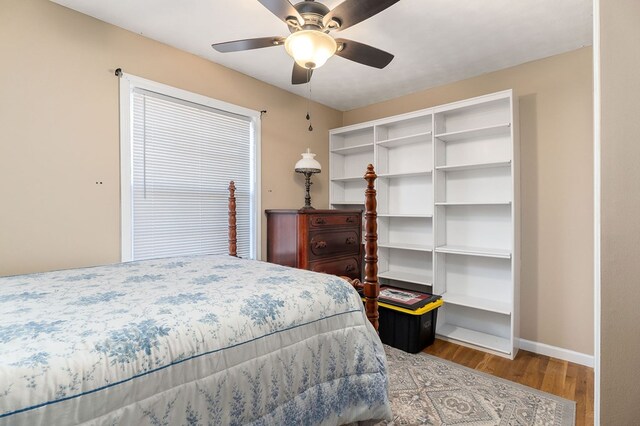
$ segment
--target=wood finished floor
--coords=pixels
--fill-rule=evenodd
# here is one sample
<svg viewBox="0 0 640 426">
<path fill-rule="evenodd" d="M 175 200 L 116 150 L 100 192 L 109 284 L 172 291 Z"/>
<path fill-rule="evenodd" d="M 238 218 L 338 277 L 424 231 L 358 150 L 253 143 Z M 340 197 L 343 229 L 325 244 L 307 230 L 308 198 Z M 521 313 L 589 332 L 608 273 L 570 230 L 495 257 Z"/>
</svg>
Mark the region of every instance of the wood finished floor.
<svg viewBox="0 0 640 426">
<path fill-rule="evenodd" d="M 576 426 L 594 425 L 594 372 L 592 368 L 569 362 L 521 350 L 513 361 L 494 355 L 441 340 L 437 339 L 434 344 L 425 349 L 424 352 L 462 365 L 568 399 L 576 402 Z"/>
</svg>

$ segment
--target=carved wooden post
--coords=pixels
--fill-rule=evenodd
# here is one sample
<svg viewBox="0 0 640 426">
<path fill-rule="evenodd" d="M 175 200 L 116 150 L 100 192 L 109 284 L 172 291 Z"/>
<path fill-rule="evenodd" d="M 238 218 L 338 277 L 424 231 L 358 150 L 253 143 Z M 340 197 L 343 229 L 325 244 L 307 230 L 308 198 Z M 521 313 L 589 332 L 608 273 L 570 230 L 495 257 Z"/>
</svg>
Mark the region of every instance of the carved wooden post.
<svg viewBox="0 0 640 426">
<path fill-rule="evenodd" d="M 228 232 L 229 254 L 230 256 L 237 257 L 237 242 L 236 219 L 236 212 L 235 185 L 234 181 L 230 181 L 229 185 L 228 212 L 229 219 L 228 220 Z"/>
<path fill-rule="evenodd" d="M 365 191 L 365 250 L 364 287 L 365 305 L 367 317 L 377 331 L 378 329 L 378 300 L 379 292 L 377 256 L 377 209 L 376 192 L 374 184 L 377 176 L 374 170 L 373 165 L 369 164 L 364 178 L 367 182 L 367 188 Z"/>
</svg>

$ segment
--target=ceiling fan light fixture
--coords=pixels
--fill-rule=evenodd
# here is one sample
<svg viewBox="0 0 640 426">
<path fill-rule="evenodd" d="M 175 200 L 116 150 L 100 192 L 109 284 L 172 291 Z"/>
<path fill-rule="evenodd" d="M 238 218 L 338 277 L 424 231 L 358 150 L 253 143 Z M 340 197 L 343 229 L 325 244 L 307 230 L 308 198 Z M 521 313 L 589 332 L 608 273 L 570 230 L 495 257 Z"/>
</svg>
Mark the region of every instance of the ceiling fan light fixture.
<svg viewBox="0 0 640 426">
<path fill-rule="evenodd" d="M 337 49 L 337 44 L 334 38 L 323 32 L 316 30 L 300 30 L 289 35 L 285 41 L 285 48 L 287 52 L 295 61 L 300 66 L 307 69 L 314 69 L 322 66 L 330 57 L 334 55 Z"/>
</svg>

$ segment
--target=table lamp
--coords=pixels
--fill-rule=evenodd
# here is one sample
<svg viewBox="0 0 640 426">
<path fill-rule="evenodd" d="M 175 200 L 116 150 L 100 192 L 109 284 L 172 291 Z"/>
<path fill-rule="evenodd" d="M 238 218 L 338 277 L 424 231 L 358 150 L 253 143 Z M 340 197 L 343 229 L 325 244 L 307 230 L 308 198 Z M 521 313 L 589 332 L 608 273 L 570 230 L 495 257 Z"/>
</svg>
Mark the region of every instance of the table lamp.
<svg viewBox="0 0 640 426">
<path fill-rule="evenodd" d="M 319 173 L 321 172 L 321 164 L 313 158 L 317 155 L 311 152 L 308 148 L 306 153 L 302 153 L 302 159 L 298 160 L 295 166 L 295 172 L 304 174 L 305 178 L 305 189 L 306 187 L 305 203 L 304 207 L 300 210 L 304 210 L 315 209 L 311 206 L 310 187 L 311 183 L 310 179 L 312 174 Z"/>
</svg>

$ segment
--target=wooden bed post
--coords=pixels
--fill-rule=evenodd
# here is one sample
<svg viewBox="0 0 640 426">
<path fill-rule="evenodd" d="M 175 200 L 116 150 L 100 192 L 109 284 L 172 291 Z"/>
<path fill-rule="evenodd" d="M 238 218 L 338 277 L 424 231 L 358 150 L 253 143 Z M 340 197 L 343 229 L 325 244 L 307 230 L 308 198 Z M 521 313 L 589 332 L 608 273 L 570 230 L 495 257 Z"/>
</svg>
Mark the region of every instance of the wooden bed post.
<svg viewBox="0 0 640 426">
<path fill-rule="evenodd" d="M 236 212 L 235 185 L 234 181 L 230 181 L 228 189 L 229 190 L 228 207 L 228 233 L 229 255 L 237 258 L 237 241 L 236 218 Z"/>
<path fill-rule="evenodd" d="M 376 330 L 378 330 L 378 299 L 379 293 L 377 243 L 377 207 L 376 192 L 374 184 L 377 177 L 373 165 L 369 164 L 364 178 L 367 182 L 367 187 L 365 191 L 365 248 L 364 287 L 365 305 L 367 317 Z"/>
</svg>

